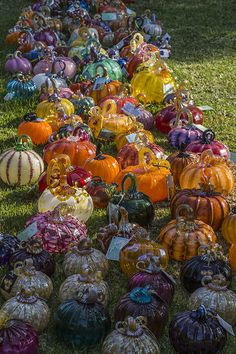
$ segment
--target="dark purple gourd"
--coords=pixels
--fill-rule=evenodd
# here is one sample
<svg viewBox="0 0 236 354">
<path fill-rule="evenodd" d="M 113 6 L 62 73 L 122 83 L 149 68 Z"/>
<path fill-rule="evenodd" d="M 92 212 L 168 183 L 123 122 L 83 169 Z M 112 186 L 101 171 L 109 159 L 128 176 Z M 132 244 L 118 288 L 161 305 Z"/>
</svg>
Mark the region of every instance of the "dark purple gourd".
<svg viewBox="0 0 236 354">
<path fill-rule="evenodd" d="M 17 238 L 11 235 L 3 233 L 0 233 L 0 266 L 2 266 L 8 263 L 9 259 L 13 252 L 17 250 L 19 248 L 20 242 Z"/>
<path fill-rule="evenodd" d="M 227 337 L 225 329 L 220 324 L 216 316 L 216 314 L 208 310 L 201 304 L 197 310 L 181 312 L 175 315 L 170 324 L 169 329 L 169 335 L 171 343 L 177 353 L 184 354 L 215 354 L 223 349 L 226 343 Z"/>
</svg>

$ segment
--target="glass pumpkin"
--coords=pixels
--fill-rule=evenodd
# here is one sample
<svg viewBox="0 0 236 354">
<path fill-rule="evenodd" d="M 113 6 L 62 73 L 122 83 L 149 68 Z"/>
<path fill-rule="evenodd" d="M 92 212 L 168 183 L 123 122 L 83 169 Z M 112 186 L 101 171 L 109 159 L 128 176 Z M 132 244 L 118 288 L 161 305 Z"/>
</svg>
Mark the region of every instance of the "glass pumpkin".
<svg viewBox="0 0 236 354">
<path fill-rule="evenodd" d="M 80 273 L 83 267 L 84 263 L 88 264 L 89 268 L 94 272 L 101 271 L 104 278 L 107 274 L 108 270 L 108 261 L 102 252 L 92 247 L 92 243 L 89 239 L 85 239 L 74 245 L 68 251 L 65 256 L 63 264 L 63 268 L 64 272 L 67 277 L 71 275 Z"/>
<path fill-rule="evenodd" d="M 30 75 L 26 74 L 18 73 L 18 74 L 9 81 L 8 81 L 6 89 L 7 93 L 4 99 L 8 101 L 8 100 L 17 99 L 26 99 L 32 97 L 35 93 L 37 89 L 36 85 L 35 84 L 32 80 Z"/>
<path fill-rule="evenodd" d="M 116 187 L 116 185 L 109 185 L 104 182 L 101 177 L 97 176 L 94 176 L 91 180 L 91 181 L 86 184 L 86 190 L 92 198 L 94 207 L 95 208 L 103 209 L 106 208 L 109 202 L 111 195 L 113 191 Z"/>
<path fill-rule="evenodd" d="M 81 269 L 80 273 L 69 276 L 61 285 L 59 291 L 59 298 L 60 302 L 64 302 L 65 300 L 72 299 L 76 299 L 78 295 L 85 294 L 89 290 L 95 288 L 98 293 L 102 294 L 102 298 L 101 302 L 106 308 L 109 300 L 109 295 L 110 291 L 107 283 L 103 280 L 101 271 L 95 271 L 91 268 L 85 263 L 84 263 Z"/>
<path fill-rule="evenodd" d="M 33 261 L 33 265 L 37 271 L 40 271 L 50 276 L 54 273 L 55 269 L 55 262 L 53 258 L 47 251 L 43 249 L 43 245 L 42 240 L 38 238 L 36 239 L 31 238 L 29 240 L 22 242 L 20 248 L 14 252 L 11 256 L 9 260 L 9 265 L 12 270 L 14 268 L 14 264 L 20 261 L 25 261 L 26 259 L 30 259 Z"/>
<path fill-rule="evenodd" d="M 15 147 L 5 150 L 0 156 L 0 177 L 4 183 L 14 186 L 15 185 L 22 186 L 32 184 L 36 182 L 43 171 L 44 167 L 43 161 L 37 153 L 32 150 L 32 142 L 29 136 L 25 135 L 21 135 L 17 140 Z"/>
<path fill-rule="evenodd" d="M 198 188 L 200 183 L 210 184 L 214 187 L 215 191 L 220 193 L 226 195 L 230 194 L 233 190 L 235 185 L 235 179 L 233 173 L 228 164 L 224 159 L 213 155 L 212 150 L 206 150 L 201 154 L 200 161 L 192 164 L 185 167 L 180 176 L 180 186 L 182 190 L 186 188 L 191 189 Z"/>
<path fill-rule="evenodd" d="M 227 242 L 231 244 L 236 242 L 236 207 L 232 208 L 232 213 L 226 216 L 222 223 L 221 232 L 224 238 Z"/>
<path fill-rule="evenodd" d="M 48 325 L 50 317 L 50 311 L 48 306 L 45 301 L 37 296 L 31 288 L 23 287 L 17 295 L 6 301 L 1 308 L 0 312 L 5 312 L 10 319 L 14 319 L 21 320 L 29 324 L 38 332 L 42 332 Z"/>
<path fill-rule="evenodd" d="M 82 72 L 82 76 L 86 79 L 92 80 L 97 77 L 96 76 L 96 75 L 101 73 L 101 70 L 105 69 L 109 78 L 112 80 L 122 81 L 123 76 L 122 71 L 119 65 L 116 61 L 109 58 L 102 60 L 85 66 Z"/>
<path fill-rule="evenodd" d="M 161 230 L 159 235 L 157 239 L 161 245 L 165 247 L 168 251 L 170 258 L 179 261 L 181 261 L 192 258 L 192 257 L 197 255 L 199 246 L 205 244 L 211 244 L 216 242 L 216 236 L 213 230 L 210 226 L 199 220 L 195 220 L 194 217 L 193 210 L 187 205 L 179 205 L 176 211 L 176 220 L 172 220 L 165 226 Z M 180 214 L 181 210 L 185 216 L 181 217 Z"/>
<path fill-rule="evenodd" d="M 227 260 L 222 251 L 222 247 L 217 244 L 212 245 L 208 245 L 200 246 L 198 250 L 198 255 L 193 257 L 185 262 L 181 270 L 180 275 L 180 279 L 182 284 L 187 291 L 191 293 L 193 292 L 202 286 L 202 280 L 204 276 L 210 272 L 214 275 L 217 274 L 223 274 L 230 285 L 232 278 L 232 272 Z"/>
<path fill-rule="evenodd" d="M 9 299 L 15 296 L 19 292 L 22 287 L 27 286 L 34 288 L 37 295 L 42 298 L 48 300 L 53 290 L 53 285 L 51 280 L 46 274 L 36 270 L 33 266 L 33 261 L 29 259 L 25 261 L 16 263 L 13 270 L 7 272 L 3 278 L 0 285 L 1 289 L 1 293 L 4 299 Z"/>
<path fill-rule="evenodd" d="M 226 344 L 227 336 L 226 332 L 220 324 L 215 314 L 211 312 L 201 305 L 197 310 L 188 311 L 177 313 L 172 320 L 169 327 L 169 333 L 170 341 L 177 353 L 184 354 L 188 354 L 192 352 L 194 347 L 194 352 L 197 353 L 214 354 L 222 350 Z"/>
<path fill-rule="evenodd" d="M 192 293 L 189 299 L 189 308 L 190 310 L 195 308 L 202 304 L 207 308 L 209 308 L 216 313 L 227 322 L 233 326 L 236 324 L 236 295 L 233 291 L 228 289 L 227 282 L 225 278 L 222 274 L 210 275 L 209 271 L 209 275 L 205 275 L 202 279 L 202 287 L 198 289 Z"/>
<path fill-rule="evenodd" d="M 4 69 L 5 71 L 13 74 L 18 72 L 22 72 L 24 74 L 29 74 L 32 70 L 32 66 L 29 60 L 23 57 L 19 51 L 16 51 L 14 54 L 10 55 L 7 56 L 7 60 L 5 64 Z"/>
<path fill-rule="evenodd" d="M 2 266 L 6 265 L 9 261 L 10 256 L 19 248 L 20 244 L 20 242 L 17 237 L 12 236 L 12 235 L 0 232 L 0 266 Z"/>
<path fill-rule="evenodd" d="M 170 204 L 171 210 L 171 214 L 172 218 L 176 218 L 176 210 L 178 206 L 182 204 L 186 204 L 190 206 L 193 210 L 196 219 L 200 220 L 209 225 L 215 230 L 219 229 L 224 219 L 229 213 L 229 206 L 228 202 L 224 196 L 219 193 L 215 192 L 210 186 L 206 184 L 201 186 L 201 189 L 183 189 L 177 192 L 173 197 Z"/>
<path fill-rule="evenodd" d="M 154 145 L 154 137 L 151 132 L 148 131 L 144 129 L 142 124 L 137 124 L 136 130 L 135 128 L 134 131 L 127 134 L 128 133 L 123 133 L 116 135 L 115 140 L 117 151 L 119 151 L 126 145 L 130 142 L 130 137 L 131 139 L 131 141 L 144 140 L 148 145 L 149 143 Z"/>
<path fill-rule="evenodd" d="M 134 318 L 130 316 L 125 321 L 121 321 L 117 322 L 115 326 L 115 330 L 108 335 L 103 343 L 102 350 L 102 354 L 121 354 L 132 354 L 136 352 L 140 354 L 150 353 L 155 354 L 159 354 L 160 352 L 156 339 L 146 326 L 146 319 L 141 316 Z"/>
<path fill-rule="evenodd" d="M 128 293 L 122 296 L 118 302 L 115 309 L 115 321 L 121 321 L 125 320 L 129 316 L 135 317 L 142 316 L 147 318 L 147 326 L 153 333 L 156 337 L 160 337 L 167 323 L 168 319 L 168 308 L 166 302 L 159 297 L 155 292 L 148 287 L 137 287 L 132 290 Z"/>
<path fill-rule="evenodd" d="M 114 205 L 118 205 L 125 208 L 127 210 L 129 217 L 129 221 L 132 222 L 137 223 L 142 226 L 146 226 L 151 224 L 154 218 L 155 213 L 153 204 L 150 200 L 148 196 L 140 192 L 138 192 L 136 178 L 134 174 L 130 173 L 125 175 L 122 181 L 121 188 L 121 193 L 114 193 L 109 202 L 108 209 L 108 215 L 109 213 L 109 209 Z M 130 186 L 126 190 L 125 183 L 128 178 L 131 182 Z"/>
<path fill-rule="evenodd" d="M 59 338 L 70 344 L 75 348 L 88 347 L 86 346 L 96 345 L 103 341 L 103 340 L 110 330 L 111 324 L 110 316 L 103 306 L 100 301 L 101 297 L 94 289 L 90 289 L 86 294 L 84 294 L 77 300 L 73 299 L 67 300 L 59 306 L 55 314 L 56 331 Z"/>
<path fill-rule="evenodd" d="M 161 298 L 165 300 L 167 304 L 170 304 L 173 298 L 175 290 L 174 282 L 172 278 L 163 270 L 160 258 L 152 253 L 146 253 L 138 258 L 136 265 L 136 273 L 129 279 L 128 288 L 129 291 L 137 287 L 144 287 L 149 285 Z"/>
<path fill-rule="evenodd" d="M 84 96 L 74 102 L 75 107 L 76 109 L 76 113 L 82 117 L 82 118 L 86 120 L 88 118 L 90 109 L 95 106 L 95 104 L 94 100 L 90 97 Z"/>
<path fill-rule="evenodd" d="M 18 320 L 14 319 L 12 320 L 6 319 L 2 319 L 3 314 L 1 312 L 0 329 L 0 338 L 1 336 L 0 352 L 3 354 L 38 354 L 38 344 L 39 340 L 37 332 L 35 331 L 33 327 L 23 321 Z"/>
<path fill-rule="evenodd" d="M 138 104 L 138 100 L 135 98 L 131 96 L 126 96 L 124 91 L 123 91 L 124 93 L 121 91 L 120 95 L 110 95 L 106 97 L 104 97 L 99 103 L 99 105 L 102 109 L 106 102 L 106 101 L 111 99 L 111 100 L 115 101 L 116 105 L 116 109 L 118 114 L 122 114 L 123 112 L 123 108 L 127 103 L 131 103 L 133 105 L 137 106 Z"/>
<path fill-rule="evenodd" d="M 207 150 L 211 150 L 213 154 L 214 155 L 219 156 L 223 158 L 228 159 L 230 158 L 230 154 L 229 149 L 226 145 L 218 141 L 214 140 L 215 138 L 215 133 L 210 129 L 206 129 L 202 134 L 202 135 L 201 139 L 199 139 L 190 143 L 186 146 L 186 151 L 188 151 L 200 154 L 205 151 Z"/>
<path fill-rule="evenodd" d="M 18 131 L 17 129 L 18 136 L 24 135 L 28 135 L 31 139 L 33 143 L 37 145 L 44 144 L 47 142 L 49 137 L 52 133 L 52 129 L 50 125 L 45 121 L 43 119 L 37 118 L 35 114 L 33 113 L 28 113 L 30 114 L 26 114 L 23 118 L 23 122 L 18 126 Z"/>
<path fill-rule="evenodd" d="M 195 162 L 199 162 L 199 157 L 197 154 L 185 152 L 183 151 L 177 151 L 179 152 L 174 152 L 170 155 L 169 155 L 167 159 L 170 163 L 171 168 L 171 172 L 173 176 L 175 185 L 179 187 L 179 182 L 180 176 L 184 168 L 189 165 Z"/>
<path fill-rule="evenodd" d="M 234 243 L 233 243 L 230 248 L 229 253 L 229 259 L 230 265 L 233 271 L 235 272 L 236 270 L 236 244 Z"/>
</svg>

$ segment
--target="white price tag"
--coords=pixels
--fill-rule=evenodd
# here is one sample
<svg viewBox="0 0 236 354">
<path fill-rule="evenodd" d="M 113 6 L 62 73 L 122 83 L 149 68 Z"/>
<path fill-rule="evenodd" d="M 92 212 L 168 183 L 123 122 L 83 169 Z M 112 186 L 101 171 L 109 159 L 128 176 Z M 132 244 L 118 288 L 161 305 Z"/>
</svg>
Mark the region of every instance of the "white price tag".
<svg viewBox="0 0 236 354">
<path fill-rule="evenodd" d="M 198 106 L 196 107 L 203 111 L 208 111 L 213 110 L 215 109 L 207 105 L 203 105 L 205 106 Z"/>
<path fill-rule="evenodd" d="M 125 238 L 121 237 L 113 237 L 110 243 L 108 250 L 106 254 L 106 258 L 110 260 L 119 261 L 119 259 L 120 251 L 129 243 L 130 239 Z"/>
</svg>

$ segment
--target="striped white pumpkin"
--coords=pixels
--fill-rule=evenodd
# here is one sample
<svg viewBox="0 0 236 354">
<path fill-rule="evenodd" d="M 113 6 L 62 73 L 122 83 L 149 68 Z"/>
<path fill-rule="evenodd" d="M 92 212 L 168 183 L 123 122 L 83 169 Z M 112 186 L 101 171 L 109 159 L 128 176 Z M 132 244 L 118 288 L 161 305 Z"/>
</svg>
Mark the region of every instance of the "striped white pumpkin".
<svg viewBox="0 0 236 354">
<path fill-rule="evenodd" d="M 21 151 L 17 150 L 13 148 L 10 148 L 2 153 L 0 156 L 0 177 L 2 181 L 9 185 L 20 185 L 20 186 L 32 184 L 36 182 L 41 174 L 44 170 L 44 164 L 42 158 L 34 151 L 29 149 Z"/>
</svg>

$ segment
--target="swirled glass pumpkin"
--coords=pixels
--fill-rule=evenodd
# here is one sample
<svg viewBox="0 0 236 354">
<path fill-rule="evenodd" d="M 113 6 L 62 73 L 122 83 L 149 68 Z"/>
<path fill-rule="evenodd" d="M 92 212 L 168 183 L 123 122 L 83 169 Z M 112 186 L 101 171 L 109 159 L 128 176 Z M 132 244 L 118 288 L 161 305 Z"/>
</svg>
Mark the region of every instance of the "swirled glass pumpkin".
<svg viewBox="0 0 236 354">
<path fill-rule="evenodd" d="M 122 80 L 123 76 L 122 71 L 119 65 L 116 61 L 113 60 L 108 58 L 101 61 L 96 62 L 85 66 L 82 72 L 82 76 L 86 79 L 94 79 L 98 73 L 102 72 L 101 71 L 101 67 L 103 67 L 107 72 L 107 74 L 111 80 L 123 81 Z"/>
<path fill-rule="evenodd" d="M 179 186 L 179 182 L 180 176 L 184 168 L 189 165 L 195 162 L 199 161 L 199 157 L 197 154 L 181 151 L 179 152 L 174 152 L 170 155 L 169 155 L 167 159 L 170 163 L 171 167 L 171 171 L 174 179 L 174 183 L 178 186 Z"/>
</svg>

